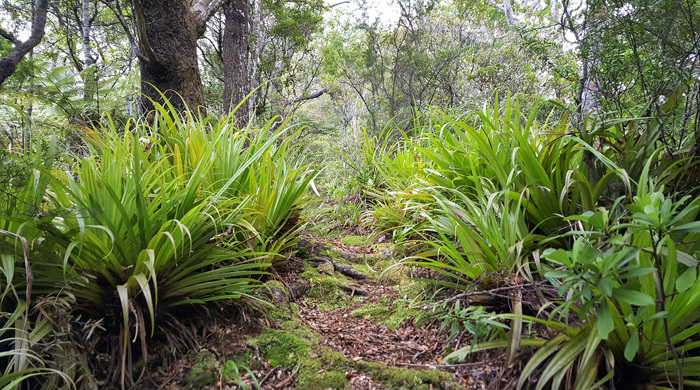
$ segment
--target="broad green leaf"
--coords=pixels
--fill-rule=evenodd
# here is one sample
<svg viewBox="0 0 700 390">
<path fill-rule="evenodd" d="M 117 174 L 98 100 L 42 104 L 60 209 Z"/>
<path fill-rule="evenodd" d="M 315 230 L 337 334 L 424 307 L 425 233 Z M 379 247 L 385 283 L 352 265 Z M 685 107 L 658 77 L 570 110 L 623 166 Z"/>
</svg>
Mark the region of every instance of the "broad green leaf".
<svg viewBox="0 0 700 390">
<path fill-rule="evenodd" d="M 613 296 L 621 301 L 625 302 L 629 304 L 638 306 L 653 305 L 655 302 L 653 298 L 647 294 L 639 291 L 622 288 L 614 288 Z"/>
<path fill-rule="evenodd" d="M 686 291 L 696 282 L 697 278 L 697 268 L 689 268 L 678 277 L 676 281 L 676 289 L 680 294 Z"/>
<path fill-rule="evenodd" d="M 624 356 L 627 361 L 632 361 L 636 355 L 639 348 L 639 334 L 636 327 L 630 330 L 632 334 L 625 347 Z"/>
<path fill-rule="evenodd" d="M 601 339 L 607 340 L 608 336 L 614 329 L 614 324 L 612 315 L 610 311 L 609 304 L 609 300 L 605 297 L 600 304 L 600 309 L 597 316 L 597 331 Z"/>
<path fill-rule="evenodd" d="M 613 282 L 611 279 L 607 278 L 602 278 L 597 281 L 597 284 L 603 294 L 608 297 L 612 296 L 613 290 Z"/>
</svg>

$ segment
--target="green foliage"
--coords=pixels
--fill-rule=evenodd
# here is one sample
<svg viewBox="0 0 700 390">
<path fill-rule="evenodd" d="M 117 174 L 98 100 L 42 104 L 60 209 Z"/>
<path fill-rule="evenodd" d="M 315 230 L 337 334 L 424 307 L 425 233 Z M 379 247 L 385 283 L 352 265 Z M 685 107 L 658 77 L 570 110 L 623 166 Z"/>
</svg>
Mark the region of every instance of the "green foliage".
<svg viewBox="0 0 700 390">
<path fill-rule="evenodd" d="M 50 176 L 51 160 L 43 166 L 35 165 L 34 177 L 17 194 L 24 199 L 21 210 L 2 216 L 0 228 L 21 234 L 31 241 L 45 243 L 33 247 L 27 256 L 34 275 L 33 292 L 39 296 L 52 294 L 59 289 L 68 293 L 75 302 L 73 310 L 89 320 L 104 321 L 104 335 L 118 357 L 122 384 L 132 380 L 126 370 L 136 344 L 145 355 L 149 338 L 165 327 L 178 325 L 173 314 L 177 306 L 202 304 L 213 300 L 249 298 L 256 279 L 295 241 L 296 222 L 289 219 L 303 199 L 311 174 L 305 167 L 288 167 L 290 156 L 288 142 L 276 143 L 283 130 L 268 135 L 269 124 L 262 130 L 238 131 L 228 117 L 215 123 L 210 118 L 194 119 L 191 113 L 181 116 L 170 108 L 158 107 L 153 127 L 127 124 L 123 132 L 112 122 L 105 128 L 85 131 L 90 154 L 74 161 L 75 171 L 62 181 Z M 11 256 L 18 256 L 18 247 L 10 241 L 2 241 L 0 249 Z M 248 247 L 250 237 L 265 243 L 267 247 Z M 9 209 L 16 206 L 16 202 L 5 205 Z M 226 245 L 214 245 L 226 238 Z"/>
<path fill-rule="evenodd" d="M 520 344 L 538 346 L 538 350 L 523 370 L 517 388 L 522 388 L 532 374 L 538 377 L 537 390 L 547 387 L 558 388 L 562 384 L 570 388 L 592 389 L 611 381 L 631 387 L 651 384 L 660 388 L 673 388 L 680 383 L 696 385 L 700 377 L 696 361 L 697 343 L 693 341 L 700 331 L 697 324 L 700 319 L 697 313 L 699 280 L 697 276 L 698 260 L 697 241 L 700 229 L 697 219 L 700 197 L 689 203 L 687 198 L 676 201 L 666 198 L 661 190 L 647 185 L 649 163 L 640 178 L 640 185 L 633 202 L 626 207 L 628 213 L 620 214 L 620 199 L 612 208 L 570 217 L 570 221 L 578 221 L 580 228 L 568 234 L 578 237 L 570 250 L 548 249 L 542 254 L 554 268 L 544 275 L 560 287 L 559 293 L 568 299 L 558 304 L 547 321 L 528 316 L 506 315 L 502 317 L 540 323 L 558 331 L 558 335 L 549 340 L 523 339 Z M 477 350 L 505 345 L 501 341 L 471 346 Z M 452 354 L 450 358 L 460 357 L 471 351 L 465 348 Z M 572 315 L 579 319 L 579 325 L 568 325 Z"/>
<path fill-rule="evenodd" d="M 421 235 L 426 248 L 409 259 L 413 263 L 435 270 L 452 280 L 454 287 L 468 279 L 473 279 L 485 272 L 504 270 L 510 273 L 527 270 L 525 260 L 544 238 L 566 229 L 568 222 L 565 217 L 596 208 L 601 197 L 632 189 L 627 173 L 579 138 L 568 136 L 567 116 L 554 124 L 538 122 L 536 110 L 525 116 L 517 102 L 513 105 L 508 98 L 502 110 L 496 100 L 493 105 L 471 115 L 454 118 L 437 111 L 431 116 L 415 119 L 414 138 L 403 132 L 403 140 L 396 142 L 384 135 L 382 140 L 366 137 L 367 149 L 381 152 L 365 153 L 367 162 L 381 179 L 382 186 L 392 189 L 369 215 L 375 219 L 374 224 L 392 230 L 395 237 Z M 586 161 L 587 152 L 592 154 L 606 170 L 602 178 L 596 182 L 589 173 Z M 564 246 L 569 244 L 560 236 L 552 245 Z"/>
<path fill-rule="evenodd" d="M 459 299 L 453 303 L 443 302 L 440 306 L 442 314 L 437 317 L 441 322 L 440 330 L 449 329 L 448 341 L 457 336 L 463 329 L 469 332 L 473 336 L 474 344 L 478 343 L 482 340 L 488 340 L 499 336 L 504 337 L 505 333 L 502 331 L 509 327 L 498 321 L 498 316 L 494 313 L 490 313 L 486 312 L 484 307 L 480 306 L 469 306 L 461 308 Z"/>
</svg>

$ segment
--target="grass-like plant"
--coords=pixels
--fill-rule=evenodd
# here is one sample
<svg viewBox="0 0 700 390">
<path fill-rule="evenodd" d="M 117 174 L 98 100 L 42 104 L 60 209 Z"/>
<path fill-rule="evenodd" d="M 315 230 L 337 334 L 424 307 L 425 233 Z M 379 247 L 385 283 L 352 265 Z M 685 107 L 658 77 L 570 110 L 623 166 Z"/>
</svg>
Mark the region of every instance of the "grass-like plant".
<svg viewBox="0 0 700 390">
<path fill-rule="evenodd" d="M 425 230 L 436 233 L 440 239 L 425 241 L 430 250 L 418 254 L 412 259 L 413 263 L 435 270 L 457 281 L 474 280 L 486 272 L 505 271 L 509 273 L 516 272 L 522 266 L 524 243 L 529 234 L 522 215 L 522 208 L 519 202 L 510 199 L 507 191 L 484 192 L 480 201 L 473 200 L 468 196 L 455 190 L 437 188 L 433 198 L 439 209 L 426 212 L 425 217 L 433 227 Z M 452 200 L 441 193 L 453 193 Z"/>
<path fill-rule="evenodd" d="M 74 300 L 73 313 L 89 321 L 99 321 L 101 330 L 96 330 L 91 337 L 102 335 L 93 352 L 112 354 L 105 367 L 92 367 L 109 372 L 109 380 L 128 384 L 133 383 L 131 363 L 137 358 L 147 359 L 148 342 L 163 326 L 178 329 L 178 307 L 204 304 L 213 300 L 249 298 L 258 278 L 280 253 L 288 249 L 298 233 L 297 219 L 291 218 L 302 201 L 312 174 L 308 168 L 293 165 L 289 141 L 279 142 L 286 130 L 270 131 L 271 122 L 259 130 L 234 128 L 230 117 L 217 120 L 196 117 L 190 112 L 176 113 L 173 108 L 158 106 L 151 124 L 130 122 L 121 130 L 110 122 L 105 128 L 88 130 L 85 135 L 90 155 L 74 160 L 74 170 L 61 180 L 51 177 L 49 168 L 38 171 L 23 189 L 28 207 L 35 213 L 18 213 L 0 218 L 0 228 L 25 237 L 33 244 L 27 256 L 34 276 L 33 291 L 38 297 L 64 291 Z M 13 240 L 2 240 L 2 253 L 16 258 L 20 252 Z M 249 245 L 252 231 L 260 245 Z"/>
<path fill-rule="evenodd" d="M 569 299 L 560 303 L 550 318 L 545 320 L 521 315 L 503 315 L 504 318 L 537 322 L 558 332 L 556 336 L 548 340 L 526 338 L 521 341 L 522 345 L 537 346 L 537 351 L 525 366 L 518 383 L 518 389 L 531 382 L 536 389 L 555 388 L 594 389 L 614 383 L 625 388 L 653 388 L 666 389 L 700 386 L 700 342 L 696 341 L 700 333 L 700 303 L 698 270 L 697 241 L 700 236 L 700 222 L 696 220 L 700 206 L 700 197 L 691 202 L 686 198 L 674 201 L 665 197 L 662 191 L 648 184 L 649 163 L 642 174 L 634 201 L 627 206 L 628 214 L 618 214 L 619 199 L 611 208 L 568 218 L 580 223 L 583 230 L 571 233 L 578 237 L 571 250 L 547 249 L 542 256 L 557 268 L 545 273 L 546 277 L 559 286 L 559 293 Z M 472 351 L 506 346 L 506 339 L 456 351 L 449 358 L 459 358 Z"/>
</svg>

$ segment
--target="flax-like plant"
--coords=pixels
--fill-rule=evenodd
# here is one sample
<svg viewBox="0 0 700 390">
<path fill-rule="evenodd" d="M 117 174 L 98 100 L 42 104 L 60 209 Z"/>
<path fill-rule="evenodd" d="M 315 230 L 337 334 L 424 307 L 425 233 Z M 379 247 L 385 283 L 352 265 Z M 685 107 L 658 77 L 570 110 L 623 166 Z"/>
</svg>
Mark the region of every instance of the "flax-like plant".
<svg viewBox="0 0 700 390">
<path fill-rule="evenodd" d="M 278 130 L 272 131 L 275 120 L 270 120 L 261 129 L 234 127 L 233 113 L 218 120 L 210 118 L 197 118 L 192 112 L 185 116 L 178 114 L 167 103 L 164 107 L 156 103 L 156 110 L 159 114 L 151 127 L 151 133 L 159 135 L 157 147 L 162 155 L 167 156 L 176 173 L 174 177 L 181 187 L 189 189 L 188 198 L 197 199 L 194 188 L 190 183 L 191 177 L 198 176 L 202 178 L 201 187 L 218 197 L 232 198 L 250 196 L 250 202 L 243 208 L 239 226 L 243 231 L 229 245 L 241 240 L 247 244 L 254 241 L 252 249 L 257 252 L 267 252 L 258 259 L 275 259 L 280 257 L 279 251 L 284 251 L 292 245 L 296 236 L 299 207 L 303 204 L 307 187 L 316 174 L 309 166 L 301 166 L 294 163 L 294 150 L 290 145 L 292 139 L 301 130 L 289 131 L 285 120 Z M 296 234 L 288 234 L 293 229 Z"/>
<path fill-rule="evenodd" d="M 142 344 L 142 353 L 146 353 L 146 337 L 154 334 L 160 316 L 174 306 L 199 303 L 223 298 L 239 298 L 249 294 L 253 277 L 263 272 L 264 265 L 250 261 L 245 253 L 234 253 L 209 242 L 227 226 L 235 224 L 248 200 L 244 198 L 227 199 L 219 195 L 226 189 L 222 187 L 214 193 L 208 184 L 204 173 L 211 169 L 211 159 L 201 159 L 183 186 L 177 172 L 153 136 L 147 146 L 140 141 L 145 135 L 140 128 L 129 129 L 121 136 L 114 127 L 90 133 L 91 155 L 81 160 L 74 179 L 66 187 L 56 180 L 52 188 L 58 207 L 69 211 L 53 221 L 54 228 L 48 230 L 48 239 L 62 248 L 64 274 L 70 281 L 70 290 L 85 315 L 110 319 L 119 332 L 119 342 L 115 349 L 121 352 L 121 382 L 129 381 L 126 374 L 132 333 L 138 333 Z"/>
<path fill-rule="evenodd" d="M 32 247 L 43 245 L 38 231 L 31 226 L 35 216 L 47 211 L 44 201 L 47 186 L 50 181 L 50 171 L 56 157 L 57 143 L 54 138 L 46 150 L 31 149 L 25 158 L 29 168 L 27 181 L 21 181 L 16 176 L 4 185 L 9 192 L 0 198 L 0 344 L 4 347 L 0 354 L 0 361 L 5 365 L 0 370 L 0 388 L 7 389 L 17 388 L 30 378 L 44 388 L 73 387 L 71 374 L 77 371 L 72 349 L 63 347 L 59 328 L 46 311 L 38 309 L 42 290 L 35 285 L 41 286 L 47 275 L 60 274 L 61 268 L 36 254 Z M 50 290 L 52 304 L 62 316 L 69 316 L 68 306 L 73 300 L 59 289 Z M 68 302 L 64 306 L 57 302 Z"/>
<path fill-rule="evenodd" d="M 482 187 L 485 192 L 481 194 L 481 201 L 475 201 L 466 195 L 454 190 L 439 188 L 432 189 L 434 202 L 438 205 L 438 209 L 426 212 L 425 217 L 433 227 L 424 230 L 436 233 L 440 239 L 425 241 L 430 250 L 418 254 L 410 260 L 414 263 L 432 269 L 452 278 L 457 282 L 476 279 L 485 272 L 504 271 L 510 273 L 517 272 L 522 265 L 526 243 L 529 238 L 529 232 L 522 215 L 522 205 L 508 196 L 508 190 L 490 192 Z M 453 196 L 449 198 L 442 193 L 449 193 Z"/>
<path fill-rule="evenodd" d="M 700 386 L 700 342 L 696 341 L 700 333 L 700 279 L 698 273 L 697 241 L 700 237 L 700 222 L 696 220 L 700 207 L 700 198 L 674 201 L 665 197 L 662 190 L 647 184 L 650 166 L 648 162 L 642 173 L 634 201 L 626 207 L 630 214 L 618 214 L 617 207 L 621 199 L 610 208 L 571 217 L 585 229 L 570 234 L 579 237 L 571 250 L 549 249 L 542 254 L 555 268 L 544 275 L 559 286 L 559 293 L 570 298 L 560 303 L 549 320 L 519 315 L 503 315 L 507 319 L 538 322 L 560 333 L 549 340 L 523 338 L 520 345 L 537 346 L 537 350 L 524 368 L 518 384 L 519 389 L 530 385 L 537 389 L 565 387 L 579 389 L 611 388 L 611 382 L 621 387 L 671 389 Z M 457 351 L 448 358 L 460 358 L 471 351 L 505 346 L 507 341 L 500 340 Z M 567 323 L 573 313 L 579 325 L 571 325 Z"/>
</svg>

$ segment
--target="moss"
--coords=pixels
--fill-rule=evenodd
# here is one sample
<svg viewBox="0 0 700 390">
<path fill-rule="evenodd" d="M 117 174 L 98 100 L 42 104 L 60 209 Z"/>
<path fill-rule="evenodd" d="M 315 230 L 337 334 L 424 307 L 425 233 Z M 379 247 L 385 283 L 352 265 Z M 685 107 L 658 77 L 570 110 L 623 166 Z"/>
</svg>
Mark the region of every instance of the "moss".
<svg viewBox="0 0 700 390">
<path fill-rule="evenodd" d="M 314 389 L 344 388 L 347 384 L 345 373 L 348 367 L 347 360 L 340 354 L 324 347 L 318 350 L 320 355 L 316 359 L 309 357 L 307 363 L 303 365 L 299 372 L 297 385 L 297 389 L 303 390 L 308 389 Z"/>
<path fill-rule="evenodd" d="M 374 251 L 381 252 L 383 252 L 394 248 L 396 246 L 392 243 L 390 242 L 386 242 L 384 243 L 380 243 L 376 244 L 371 247 Z"/>
<path fill-rule="evenodd" d="M 351 246 L 363 246 L 371 243 L 371 238 L 366 236 L 346 236 L 341 239 L 341 243 L 344 245 Z"/>
<path fill-rule="evenodd" d="M 312 337 L 305 337 L 297 335 L 287 331 L 275 330 L 269 330 L 249 341 L 252 343 L 258 345 L 262 356 L 269 362 L 274 365 L 278 365 L 284 367 L 296 366 L 304 356 L 308 356 L 313 344 Z"/>
<path fill-rule="evenodd" d="M 348 363 L 344 356 L 326 347 L 314 347 L 318 342 L 318 335 L 309 328 L 301 326 L 288 331 L 270 330 L 249 341 L 259 346 L 261 357 L 271 363 L 283 367 L 299 367 L 297 378 L 297 389 L 315 389 L 342 388 L 346 386 L 347 382 L 345 375 Z M 252 360 L 252 355 L 246 353 L 245 356 Z M 241 362 L 240 358 L 235 361 Z"/>
<path fill-rule="evenodd" d="M 193 365 L 187 379 L 187 383 L 185 388 L 193 390 L 197 389 L 201 389 L 207 386 L 215 386 L 219 379 L 219 368 L 220 364 L 212 352 L 204 349 L 195 355 Z"/>
<path fill-rule="evenodd" d="M 316 268 L 306 265 L 303 273 L 299 276 L 310 281 L 310 288 L 307 299 L 320 300 L 320 302 L 316 302 L 320 310 L 332 310 L 348 306 L 355 303 L 356 299 L 350 296 L 340 287 L 351 282 L 349 279 L 341 274 L 329 275 L 323 274 Z"/>
<path fill-rule="evenodd" d="M 400 294 L 403 296 L 414 298 L 420 298 L 425 296 L 429 291 L 432 295 L 432 291 L 435 286 L 433 282 L 421 279 L 409 278 L 403 278 L 399 280 L 397 287 Z"/>
<path fill-rule="evenodd" d="M 396 300 L 389 304 L 380 301 L 362 307 L 350 313 L 352 317 L 363 317 L 368 316 L 369 319 L 380 321 L 390 329 L 395 330 L 399 328 L 401 324 L 409 320 L 414 320 L 416 325 L 422 326 L 433 318 L 429 313 L 419 309 L 411 308 L 408 302 L 404 300 Z"/>
<path fill-rule="evenodd" d="M 374 380 L 380 381 L 392 388 L 402 388 L 424 390 L 432 388 L 441 388 L 454 387 L 452 375 L 446 372 L 437 370 L 414 370 L 392 367 L 387 367 L 378 363 L 358 362 L 357 366 L 361 370 L 372 374 Z"/>
<path fill-rule="evenodd" d="M 334 229 L 327 232 L 322 236 L 324 237 L 335 238 L 340 237 L 344 232 L 345 234 L 345 229 Z"/>
<path fill-rule="evenodd" d="M 275 280 L 268 280 L 262 288 L 261 292 L 271 298 L 273 304 L 281 308 L 285 307 L 289 304 L 290 298 L 288 291 L 286 287 L 282 282 Z"/>
<path fill-rule="evenodd" d="M 297 380 L 297 389 L 304 390 L 338 389 L 347 387 L 348 383 L 345 373 L 350 369 L 354 369 L 361 373 L 370 373 L 375 380 L 383 383 L 388 388 L 427 389 L 432 388 L 455 388 L 450 374 L 440 371 L 416 370 L 388 367 L 378 363 L 361 362 L 352 362 L 340 353 L 325 346 L 319 346 L 319 335 L 307 327 L 301 326 L 289 331 L 270 330 L 248 341 L 259 346 L 261 357 L 271 363 L 275 363 L 281 367 L 298 367 Z M 249 350 L 235 359 L 237 364 L 244 364 L 253 360 L 253 355 Z"/>
</svg>

